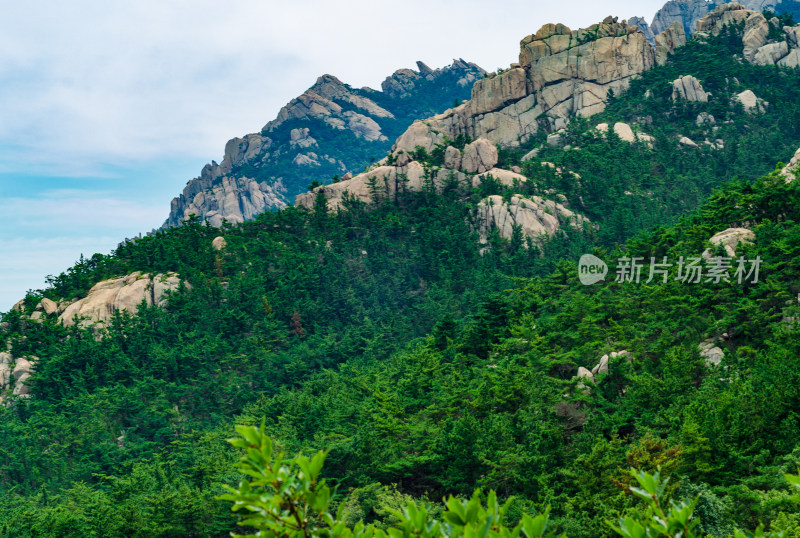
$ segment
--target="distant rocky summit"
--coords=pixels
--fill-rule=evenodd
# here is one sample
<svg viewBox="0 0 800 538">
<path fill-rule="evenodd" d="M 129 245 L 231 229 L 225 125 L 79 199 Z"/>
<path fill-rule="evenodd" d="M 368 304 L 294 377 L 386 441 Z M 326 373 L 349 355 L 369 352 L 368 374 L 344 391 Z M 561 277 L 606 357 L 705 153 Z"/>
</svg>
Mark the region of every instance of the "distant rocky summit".
<svg viewBox="0 0 800 538">
<path fill-rule="evenodd" d="M 723 0 L 670 0 L 655 14 L 651 27 L 652 32 L 656 35 L 678 21 L 682 25 L 687 35 L 693 34 L 697 29 L 697 22 L 706 15 L 720 6 L 728 4 Z M 744 8 L 755 11 L 770 11 L 777 14 L 794 14 L 796 18 L 800 15 L 800 4 L 794 0 L 741 0 L 737 3 Z"/>
<path fill-rule="evenodd" d="M 401 69 L 385 79 L 381 91 L 365 88 L 353 88 L 330 75 L 321 76 L 313 86 L 282 108 L 276 119 L 266 124 L 260 132 L 233 139 L 227 143 L 221 163 L 212 162 L 204 167 L 199 177 L 189 181 L 181 194 L 172 200 L 170 214 L 163 227 L 177 226 L 192 214 L 218 227 L 225 220 L 234 224 L 251 220 L 264 211 L 280 209 L 315 181 L 326 184 L 334 176 L 361 172 L 370 162 L 370 157 L 377 160 L 384 156 L 395 139 L 416 119 L 433 115 L 468 97 L 473 83 L 486 73 L 478 65 L 456 59 L 451 66 L 433 70 L 422 62 L 417 62 L 417 70 Z"/>
<path fill-rule="evenodd" d="M 767 20 L 761 11 L 750 10 L 739 4 L 733 3 L 719 6 L 712 12 L 701 18 L 697 23 L 697 32 L 700 36 L 719 33 L 725 25 L 736 23 L 744 23 L 744 33 L 742 41 L 742 54 L 748 62 L 760 65 L 777 65 L 785 67 L 800 67 L 800 24 L 792 26 L 782 26 L 777 16 Z M 753 108 L 748 106 L 744 102 L 746 108 Z"/>
</svg>

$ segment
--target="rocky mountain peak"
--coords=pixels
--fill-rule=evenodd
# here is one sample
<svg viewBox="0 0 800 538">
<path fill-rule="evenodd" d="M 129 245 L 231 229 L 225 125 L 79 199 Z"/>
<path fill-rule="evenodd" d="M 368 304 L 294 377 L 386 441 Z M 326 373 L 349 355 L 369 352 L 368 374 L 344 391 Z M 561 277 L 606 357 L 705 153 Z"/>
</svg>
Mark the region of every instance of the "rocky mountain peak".
<svg viewBox="0 0 800 538">
<path fill-rule="evenodd" d="M 469 101 L 425 121 L 413 124 L 395 143 L 394 150 L 410 152 L 418 145 L 429 151 L 446 137 L 453 139 L 460 134 L 475 139 L 483 137 L 502 146 L 517 146 L 541 130 L 550 131 L 562 128 L 573 116 L 588 116 L 603 111 L 609 92 L 619 93 L 627 87 L 631 78 L 666 60 L 668 54 L 685 43 L 685 35 L 680 29 L 668 28 L 666 34 L 655 37 L 656 46 L 651 45 L 639 27 L 610 16 L 601 22 L 584 29 L 573 30 L 563 24 L 549 23 L 542 26 L 537 32 L 522 39 L 520 43 L 519 61 L 508 68 L 488 75 L 474 84 Z"/>
<path fill-rule="evenodd" d="M 264 211 L 284 208 L 291 199 L 314 181 L 329 182 L 332 176 L 361 171 L 369 162 L 369 157 L 379 158 L 389 150 L 391 143 L 413 120 L 439 112 L 457 100 L 468 98 L 470 85 L 486 73 L 478 65 L 455 59 L 452 65 L 433 70 L 423 62 L 417 62 L 418 71 L 403 68 L 386 78 L 380 92 L 369 88 L 353 88 L 329 73 L 320 76 L 310 88 L 281 108 L 276 118 L 265 125 L 259 132 L 228 140 L 220 165 L 213 161 L 202 169 L 200 176 L 188 182 L 181 195 L 172 201 L 170 215 L 164 226 L 176 226 L 192 214 L 218 227 L 225 220 L 236 223 L 253 219 Z"/>
</svg>

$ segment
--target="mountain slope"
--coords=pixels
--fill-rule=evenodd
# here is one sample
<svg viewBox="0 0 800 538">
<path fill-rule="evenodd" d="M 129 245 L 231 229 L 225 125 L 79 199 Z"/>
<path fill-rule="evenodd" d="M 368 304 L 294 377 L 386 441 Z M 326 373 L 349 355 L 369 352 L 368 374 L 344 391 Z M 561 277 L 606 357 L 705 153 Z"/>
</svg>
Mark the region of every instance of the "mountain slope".
<svg viewBox="0 0 800 538">
<path fill-rule="evenodd" d="M 240 480 L 229 445 L 232 423 L 266 423 L 279 448 L 287 453 L 332 448 L 324 471 L 352 518 L 381 522 L 409 496 L 425 500 L 492 487 L 504 498 L 515 494 L 510 519 L 551 507 L 556 530 L 587 538 L 611 536 L 607 521 L 623 516 L 635 505 L 625 470 L 633 466 L 671 476 L 667 495 L 698 496 L 702 532 L 719 537 L 766 522 L 772 530 L 795 532 L 800 525 L 800 505 L 782 477 L 800 462 L 798 331 L 800 183 L 774 164 L 800 158 L 800 72 L 743 60 L 744 26 L 739 24 L 691 41 L 605 99 L 601 115 L 572 119 L 561 131 L 539 130 L 517 146 L 501 147 L 457 132 L 422 149 L 396 150 L 380 164 L 395 171 L 393 191 L 375 175 L 362 175 L 363 197 L 326 195 L 354 178 L 316 189 L 302 206 L 259 214 L 253 221 L 211 228 L 193 219 L 74 265 L 1 318 L 0 353 L 0 534 L 15 536 L 226 536 L 235 526 L 229 507 L 213 498 Z M 736 282 L 733 258 L 728 282 L 677 280 L 680 259 L 697 258 L 704 267 L 738 256 L 762 260 L 760 281 Z M 641 258 L 643 276 L 666 256 L 672 262 L 667 281 L 614 282 L 623 257 Z M 605 281 L 584 287 L 575 261 L 588 252 L 611 265 Z M 103 327 L 58 322 L 69 309 L 102 315 Z"/>
</svg>

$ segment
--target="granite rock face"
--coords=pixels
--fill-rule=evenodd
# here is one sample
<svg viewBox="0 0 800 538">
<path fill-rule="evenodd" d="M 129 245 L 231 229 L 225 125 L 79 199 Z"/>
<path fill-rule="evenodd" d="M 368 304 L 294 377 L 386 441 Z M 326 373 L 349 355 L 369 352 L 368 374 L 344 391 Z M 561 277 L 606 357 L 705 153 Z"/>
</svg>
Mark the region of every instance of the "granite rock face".
<svg viewBox="0 0 800 538">
<path fill-rule="evenodd" d="M 654 34 L 660 33 L 676 22 L 682 26 L 687 36 L 693 34 L 697 29 L 698 21 L 719 7 L 730 4 L 724 0 L 670 0 L 655 14 L 651 28 Z M 738 5 L 746 9 L 758 12 L 769 10 L 775 12 L 781 0 L 739 0 Z"/>
<path fill-rule="evenodd" d="M 27 382 L 35 372 L 35 365 L 38 360 L 36 357 L 28 356 L 15 358 L 8 352 L 2 352 L 0 355 L 0 403 L 6 400 L 9 394 L 21 398 L 26 398 L 30 396 L 30 387 Z"/>
<path fill-rule="evenodd" d="M 393 142 L 415 119 L 432 115 L 469 96 L 470 86 L 485 73 L 479 66 L 456 59 L 452 65 L 434 70 L 421 62 L 417 63 L 418 70 L 402 69 L 387 77 L 380 92 L 369 88 L 353 88 L 331 75 L 320 76 L 313 86 L 282 108 L 275 119 L 266 124 L 259 132 L 231 139 L 226 145 L 222 162 L 205 165 L 199 177 L 188 182 L 182 193 L 171 202 L 170 214 L 163 227 L 176 226 L 192 215 L 217 227 L 225 220 L 235 223 L 251 220 L 265 211 L 282 209 L 312 182 L 328 183 L 333 176 L 364 170 L 370 156 L 385 155 Z"/>
<path fill-rule="evenodd" d="M 574 116 L 588 116 L 603 111 L 610 92 L 620 93 L 627 88 L 631 78 L 655 66 L 656 52 L 640 29 L 608 16 L 603 22 L 587 28 L 573 31 L 562 24 L 546 24 L 535 34 L 521 40 L 519 61 L 506 70 L 489 76 L 474 83 L 471 100 L 441 114 L 413 124 L 395 143 L 394 151 L 411 151 L 418 145 L 429 151 L 448 137 L 452 139 L 459 135 L 466 135 L 473 139 L 484 138 L 502 146 L 517 146 L 542 129 L 549 132 L 563 128 Z M 671 34 L 661 37 L 662 54 L 667 55 L 684 41 Z"/>
<path fill-rule="evenodd" d="M 508 201 L 504 201 L 502 196 L 494 195 L 484 199 L 478 204 L 477 215 L 478 230 L 481 244 L 488 244 L 488 236 L 493 230 L 497 230 L 501 238 L 512 240 L 515 227 L 519 227 L 524 237 L 531 239 L 532 244 L 537 245 L 556 234 L 563 226 L 571 226 L 581 230 L 584 223 L 589 223 L 588 219 L 571 211 L 559 203 L 536 196 L 527 197 L 522 195 L 513 195 Z M 522 244 L 526 249 L 528 244 Z"/>
<path fill-rule="evenodd" d="M 724 248 L 727 255 L 732 258 L 736 258 L 736 249 L 739 244 L 745 245 L 750 244 L 755 240 L 755 236 L 754 232 L 746 228 L 729 228 L 714 235 L 709 240 L 715 247 L 720 246 Z M 705 258 L 709 258 L 714 254 L 709 250 L 705 250 L 702 255 Z"/>
<path fill-rule="evenodd" d="M 654 42 L 656 49 L 656 65 L 665 65 L 669 55 L 676 49 L 685 45 L 687 41 L 686 33 L 682 25 L 678 22 L 676 22 L 654 37 Z"/>
<path fill-rule="evenodd" d="M 696 102 L 708 102 L 709 93 L 705 92 L 700 81 L 693 76 L 689 75 L 680 77 L 673 82 L 673 88 L 672 99 L 676 100 L 679 98 L 687 101 Z"/>
<path fill-rule="evenodd" d="M 71 326 L 75 324 L 76 315 L 79 322 L 87 326 L 103 327 L 108 324 L 115 312 L 125 310 L 132 314 L 136 313 L 143 300 L 148 305 L 166 306 L 169 292 L 173 292 L 179 288 L 181 281 L 177 274 L 171 273 L 151 275 L 135 272 L 126 276 L 102 281 L 94 285 L 89 291 L 86 297 L 70 304 L 57 319 L 65 326 Z"/>
<path fill-rule="evenodd" d="M 750 63 L 761 65 L 778 65 L 786 67 L 800 67 L 800 44 L 797 39 L 800 34 L 800 25 L 778 27 L 779 21 L 776 17 L 768 21 L 761 12 L 762 9 L 773 9 L 777 4 L 770 2 L 748 2 L 747 5 L 734 3 L 721 5 L 697 21 L 697 31 L 713 34 L 717 34 L 726 24 L 744 23 L 744 32 L 742 40 L 743 56 Z"/>
<path fill-rule="evenodd" d="M 640 30 L 641 30 L 647 40 L 651 43 L 655 44 L 655 35 L 644 17 L 639 16 L 635 16 L 628 19 L 628 26 L 636 26 Z"/>
</svg>

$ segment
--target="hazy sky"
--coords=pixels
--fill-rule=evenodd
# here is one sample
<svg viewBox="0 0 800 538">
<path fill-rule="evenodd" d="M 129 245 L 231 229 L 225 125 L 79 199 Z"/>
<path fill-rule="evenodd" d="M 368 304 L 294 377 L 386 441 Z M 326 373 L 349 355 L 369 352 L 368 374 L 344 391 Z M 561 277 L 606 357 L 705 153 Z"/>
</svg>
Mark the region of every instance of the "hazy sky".
<svg viewBox="0 0 800 538">
<path fill-rule="evenodd" d="M 547 22 L 562 22 L 573 28 L 588 26 L 611 14 L 624 19 L 638 14 L 650 20 L 664 0 L 477 1 L 411 0 L 400 2 L 353 0 L 346 2 L 250 0 L 209 1 L 201 0 L 93 0 L 18 2 L 0 0 L 4 31 L 0 32 L 0 191 L 5 224 L 0 229 L 0 311 L 5 311 L 29 289 L 44 287 L 44 275 L 61 273 L 83 253 L 108 252 L 122 239 L 160 226 L 169 213 L 169 203 L 209 160 L 220 160 L 227 139 L 256 131 L 276 116 L 281 106 L 313 84 L 318 75 L 329 73 L 354 86 L 380 87 L 380 82 L 397 68 L 414 67 L 417 59 L 437 68 L 461 57 L 490 70 L 516 62 L 520 40 Z"/>
</svg>

